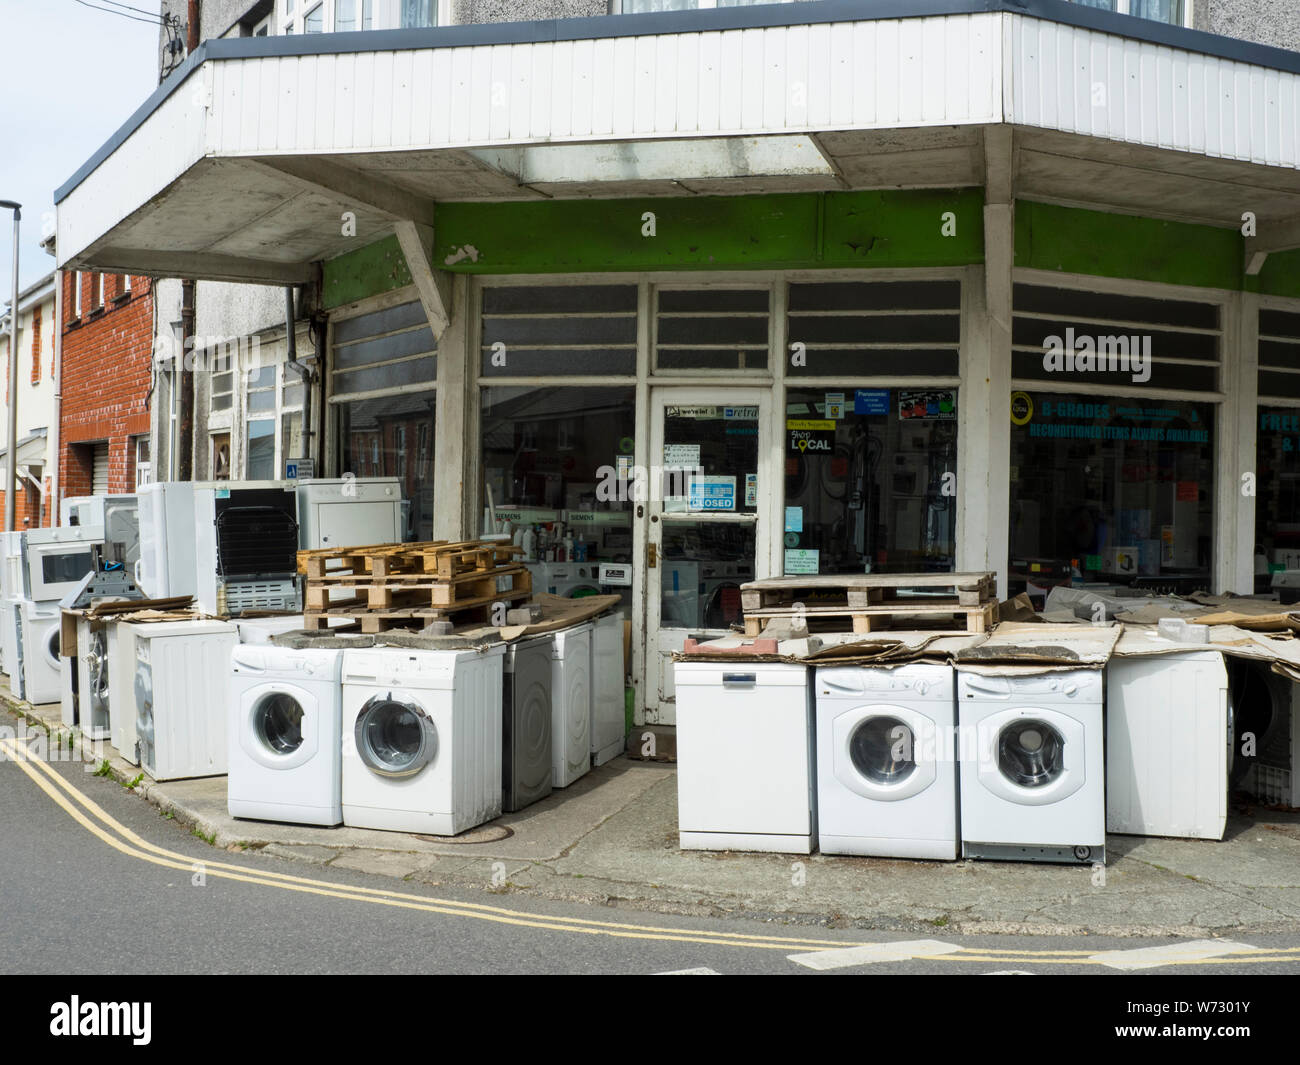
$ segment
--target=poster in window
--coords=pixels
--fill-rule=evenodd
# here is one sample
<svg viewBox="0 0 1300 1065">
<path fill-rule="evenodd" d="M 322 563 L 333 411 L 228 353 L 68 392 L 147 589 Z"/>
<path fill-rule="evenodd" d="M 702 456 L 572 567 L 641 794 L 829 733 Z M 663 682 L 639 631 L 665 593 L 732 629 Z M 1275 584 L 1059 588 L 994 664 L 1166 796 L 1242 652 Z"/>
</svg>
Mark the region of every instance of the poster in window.
<svg viewBox="0 0 1300 1065">
<path fill-rule="evenodd" d="M 902 420 L 954 420 L 956 416 L 956 406 L 955 391 L 949 390 L 899 390 L 899 415 Z"/>
</svg>

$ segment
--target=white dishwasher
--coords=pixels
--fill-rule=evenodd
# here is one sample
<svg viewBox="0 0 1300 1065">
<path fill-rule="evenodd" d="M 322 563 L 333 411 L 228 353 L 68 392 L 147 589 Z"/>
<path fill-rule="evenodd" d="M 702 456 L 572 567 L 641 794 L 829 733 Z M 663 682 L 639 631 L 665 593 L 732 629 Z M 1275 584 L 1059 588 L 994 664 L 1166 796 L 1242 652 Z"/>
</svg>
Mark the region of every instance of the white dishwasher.
<svg viewBox="0 0 1300 1065">
<path fill-rule="evenodd" d="M 806 666 L 740 660 L 734 663 L 681 661 L 675 665 L 679 836 L 681 849 L 760 851 L 811 854 L 817 837 L 812 700 Z"/>
</svg>

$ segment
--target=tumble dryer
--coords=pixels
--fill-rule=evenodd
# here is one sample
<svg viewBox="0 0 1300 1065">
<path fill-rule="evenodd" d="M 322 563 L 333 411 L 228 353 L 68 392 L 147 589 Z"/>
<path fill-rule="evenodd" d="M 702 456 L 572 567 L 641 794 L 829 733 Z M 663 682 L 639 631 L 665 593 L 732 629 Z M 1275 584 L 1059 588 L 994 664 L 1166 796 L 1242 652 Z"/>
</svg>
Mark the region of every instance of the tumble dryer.
<svg viewBox="0 0 1300 1065">
<path fill-rule="evenodd" d="M 621 613 L 614 612 L 595 619 L 592 630 L 592 656 L 590 746 L 592 766 L 600 766 L 623 752 L 626 744 L 626 729 L 623 640 L 624 620 Z"/>
<path fill-rule="evenodd" d="M 61 680 L 60 643 L 61 612 L 57 603 L 36 603 L 25 599 L 19 601 L 21 632 L 20 653 L 24 677 L 23 698 L 30 704 L 54 703 L 61 701 Z"/>
<path fill-rule="evenodd" d="M 954 677 L 950 665 L 912 664 L 893 669 L 848 667 L 821 668 L 815 672 L 819 849 L 822 853 L 955 860 L 958 850 L 958 804 L 955 742 Z"/>
<path fill-rule="evenodd" d="M 240 644 L 231 651 L 228 732 L 228 810 L 232 817 L 326 826 L 342 824 L 341 789 L 341 650 Z"/>
<path fill-rule="evenodd" d="M 562 789 L 585 775 L 591 768 L 591 712 L 592 624 L 584 623 L 554 632 L 552 655 L 552 741 L 553 787 Z"/>
<path fill-rule="evenodd" d="M 504 812 L 515 812 L 550 795 L 553 781 L 551 676 L 552 668 L 552 639 L 550 634 L 513 643 L 507 647 L 503 663 L 502 764 L 502 808 Z"/>
<path fill-rule="evenodd" d="M 343 658 L 343 692 L 341 796 L 343 823 L 350 826 L 453 836 L 500 815 L 502 799 L 502 664 L 505 646 L 498 644 L 483 650 L 346 649 Z"/>
<path fill-rule="evenodd" d="M 140 767 L 156 781 L 225 774 L 227 770 L 227 692 L 231 652 L 238 640 L 234 626 L 226 621 L 186 621 L 136 625 L 134 634 L 133 701 L 128 705 L 116 704 L 122 713 L 135 712 Z"/>
<path fill-rule="evenodd" d="M 958 721 L 962 739 L 959 755 L 962 854 L 969 858 L 1101 863 L 1105 861 L 1105 796 L 1102 674 L 1096 670 L 1070 670 L 1028 675 L 986 676 L 966 671 L 958 671 Z"/>
</svg>

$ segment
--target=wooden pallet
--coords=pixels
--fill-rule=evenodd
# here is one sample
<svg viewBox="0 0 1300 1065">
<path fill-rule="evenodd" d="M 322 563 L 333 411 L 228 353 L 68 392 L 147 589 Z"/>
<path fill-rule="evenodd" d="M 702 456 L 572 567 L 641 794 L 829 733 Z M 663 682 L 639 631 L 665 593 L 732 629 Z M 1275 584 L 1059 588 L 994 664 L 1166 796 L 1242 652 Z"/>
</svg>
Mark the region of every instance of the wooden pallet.
<svg viewBox="0 0 1300 1065">
<path fill-rule="evenodd" d="M 996 574 L 991 572 L 966 573 L 866 574 L 791 576 L 747 582 L 741 586 L 742 609 L 747 613 L 768 608 L 792 607 L 799 602 L 806 607 L 835 604 L 857 609 L 894 604 L 899 610 L 906 604 L 931 602 L 940 596 L 953 599 L 961 606 L 982 606 L 996 598 Z"/>
<path fill-rule="evenodd" d="M 350 576 L 329 580 L 309 580 L 305 590 L 307 612 L 341 609 L 348 601 L 337 599 L 337 592 L 353 592 L 355 605 L 364 604 L 366 609 L 384 609 L 400 606 L 419 606 L 451 611 L 482 602 L 513 601 L 532 596 L 532 575 L 525 566 L 516 565 L 499 567 L 486 571 L 471 571 L 452 577 L 431 579 L 429 574 L 398 574 L 371 581 Z M 508 582 L 508 587 L 501 588 L 502 581 Z"/>
<path fill-rule="evenodd" d="M 981 633 L 990 631 L 996 622 L 998 607 L 996 601 L 968 607 L 954 601 L 940 602 L 923 601 L 864 607 L 834 606 L 807 606 L 800 610 L 777 607 L 745 612 L 745 637 L 760 636 L 769 620 L 799 618 L 807 623 L 810 631 L 847 631 L 841 619 L 846 617 L 853 633 L 868 633 L 889 627 L 894 619 L 914 615 L 935 619 L 950 620 L 954 615 L 963 618 L 967 632 Z"/>
<path fill-rule="evenodd" d="M 396 576 L 420 575 L 448 579 L 464 574 L 484 573 L 512 563 L 522 548 L 508 543 L 474 540 L 457 542 L 435 541 L 299 551 L 297 556 L 298 570 L 311 581 L 357 582 L 361 580 L 381 580 Z"/>
</svg>

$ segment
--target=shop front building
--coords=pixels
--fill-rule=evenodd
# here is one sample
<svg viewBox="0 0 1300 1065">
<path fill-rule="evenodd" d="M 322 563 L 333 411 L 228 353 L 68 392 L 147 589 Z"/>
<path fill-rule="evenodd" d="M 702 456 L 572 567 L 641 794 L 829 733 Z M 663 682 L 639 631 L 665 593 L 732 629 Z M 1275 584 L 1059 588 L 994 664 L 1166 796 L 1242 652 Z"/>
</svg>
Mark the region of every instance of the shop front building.
<svg viewBox="0 0 1300 1065">
<path fill-rule="evenodd" d="M 403 484 L 410 540 L 510 532 L 525 553 L 538 591 L 621 594 L 631 624 L 637 723 L 674 723 L 671 656 L 689 636 L 721 633 L 740 617 L 740 584 L 771 575 L 995 570 L 1001 596 L 1025 592 L 1040 606 L 1053 587 L 1252 593 L 1300 562 L 1300 226 L 1300 56 L 1059 4 L 989 13 L 984 2 L 912 19 L 830 4 L 603 19 L 593 25 L 514 23 L 510 42 L 422 31 L 342 54 L 319 42 L 218 41 L 174 76 L 210 86 L 215 102 L 197 119 L 173 89 L 60 193 L 60 257 L 67 262 L 306 286 L 327 326 L 317 395 L 302 406 L 316 466 L 328 476 L 397 476 Z M 109 207 L 89 193 L 180 128 L 207 146 L 176 148 L 170 177 Z M 183 255 L 155 238 L 169 214 L 208 226 Z M 316 99 L 285 92 L 311 76 Z M 224 209 L 196 215 L 205 196 Z"/>
</svg>

